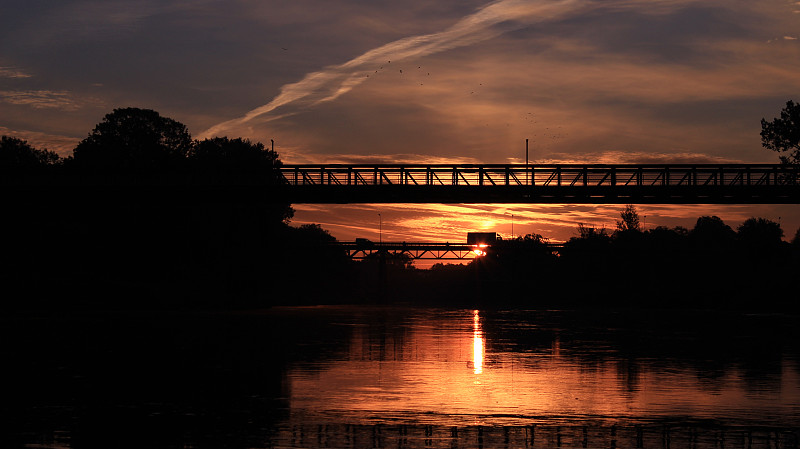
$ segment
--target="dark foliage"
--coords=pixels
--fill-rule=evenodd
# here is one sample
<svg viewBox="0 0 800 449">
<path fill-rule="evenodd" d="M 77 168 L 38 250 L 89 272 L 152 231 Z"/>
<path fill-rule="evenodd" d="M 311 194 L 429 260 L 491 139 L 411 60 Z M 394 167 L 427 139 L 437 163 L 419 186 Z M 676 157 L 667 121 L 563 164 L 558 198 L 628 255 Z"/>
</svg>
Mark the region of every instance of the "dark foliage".
<svg viewBox="0 0 800 449">
<path fill-rule="evenodd" d="M 779 223 L 751 217 L 734 231 L 717 216 L 700 216 L 693 229 L 659 227 L 643 231 L 633 204 L 623 209 L 615 233 L 579 224 L 577 236 L 555 249 L 544 236 L 533 234 L 494 243 L 484 255 L 463 266 L 437 266 L 429 270 L 417 270 L 408 257 L 390 258 L 378 256 L 362 262 L 352 262 L 330 234 L 318 225 L 288 226 L 293 212 L 278 183 L 279 155 L 259 143 L 223 137 L 193 142 L 184 126 L 153 111 L 131 108 L 114 110 L 76 149 L 74 159 L 63 165 L 55 154 L 34 148 L 19 139 L 2 137 L 0 156 L 9 174 L 48 168 L 35 177 L 5 177 L 6 198 L 0 232 L 4 245 L 0 258 L 0 279 L 7 308 L 257 308 L 280 304 L 395 302 L 477 307 L 666 306 L 761 308 L 797 306 L 785 297 L 764 299 L 763 290 L 792 289 L 791 278 L 800 263 L 800 244 L 784 242 Z"/>
<path fill-rule="evenodd" d="M 27 141 L 12 137 L 6 136 L 0 136 L 0 171 L 5 172 L 23 172 L 40 169 L 58 164 L 62 161 L 57 154 L 51 151 L 37 149 L 31 146 Z"/>
<path fill-rule="evenodd" d="M 248 307 L 271 304 L 278 296 L 278 286 L 269 278 L 287 271 L 286 255 L 298 233 L 309 234 L 308 230 L 294 232 L 286 223 L 293 213 L 289 203 L 274 189 L 278 155 L 260 144 L 241 139 L 217 138 L 194 143 L 184 125 L 148 109 L 127 108 L 113 110 L 75 150 L 73 158 L 58 171 L 34 178 L 13 176 L 6 184 L 5 216 L 15 218 L 3 222 L 0 230 L 5 246 L 0 262 L 0 281 L 5 287 L 7 306 L 25 308 L 49 307 L 134 308 L 215 307 Z M 21 174 L 26 167 L 48 166 L 60 161 L 54 154 L 32 148 L 24 142 L 4 137 L 2 154 L 14 174 Z"/>
<path fill-rule="evenodd" d="M 617 230 L 620 232 L 632 231 L 637 232 L 641 231 L 640 219 L 638 213 L 634 205 L 627 205 L 624 211 L 620 213 L 621 219 L 617 221 Z"/>
<path fill-rule="evenodd" d="M 789 100 L 781 111 L 779 118 L 774 118 L 770 123 L 765 119 L 761 120 L 762 129 L 761 133 L 762 145 L 766 148 L 781 153 L 786 153 L 779 156 L 782 163 L 800 166 L 800 105 Z"/>
<path fill-rule="evenodd" d="M 782 239 L 784 235 L 779 223 L 767 219 L 752 217 L 743 222 L 737 229 L 737 234 L 740 241 L 747 246 L 766 249 L 779 247 L 782 243 Z"/>
<path fill-rule="evenodd" d="M 186 164 L 186 172 L 190 174 L 192 184 L 211 191 L 224 192 L 222 202 L 239 201 L 253 204 L 247 197 L 253 190 L 253 186 L 260 186 L 266 189 L 278 184 L 278 173 L 276 169 L 282 165 L 279 156 L 275 151 L 266 149 L 263 144 L 239 138 L 218 137 L 194 142 L 188 153 Z M 289 203 L 278 196 L 274 195 L 262 199 L 262 210 L 266 215 L 262 218 L 267 222 L 288 222 L 294 212 Z"/>
<path fill-rule="evenodd" d="M 268 182 L 273 183 L 278 179 L 274 176 L 264 176 L 274 174 L 274 170 L 280 167 L 281 163 L 276 152 L 272 150 L 267 150 L 262 143 L 253 143 L 249 140 L 240 138 L 232 139 L 225 137 L 216 137 L 194 142 L 188 153 L 188 164 L 195 176 L 202 177 L 202 181 L 211 182 L 238 183 Z"/>
<path fill-rule="evenodd" d="M 79 168 L 94 171 L 147 173 L 173 170 L 181 166 L 192 144 L 192 139 L 185 125 L 172 119 L 163 117 L 157 111 L 129 107 L 117 109 L 107 115 L 75 149 L 72 163 Z"/>
<path fill-rule="evenodd" d="M 577 235 L 555 250 L 539 238 L 503 240 L 494 245 L 487 256 L 475 259 L 467 266 L 438 266 L 430 270 L 390 275 L 388 291 L 395 297 L 405 297 L 427 291 L 433 292 L 425 301 L 435 301 L 437 296 L 458 297 L 461 306 L 553 308 L 580 307 L 694 308 L 796 311 L 800 305 L 794 298 L 778 295 L 764 295 L 763 291 L 788 291 L 792 286 L 791 276 L 776 275 L 796 271 L 800 258 L 787 242 L 782 241 L 780 227 L 770 220 L 749 219 L 735 232 L 719 218 L 707 216 L 699 218 L 694 229 L 658 227 L 644 231 L 626 228 L 609 235 L 605 230 L 579 225 Z"/>
<path fill-rule="evenodd" d="M 735 232 L 717 216 L 703 216 L 698 218 L 694 228 L 689 232 L 689 236 L 694 244 L 706 249 L 714 248 L 718 249 L 730 247 L 735 238 Z"/>
</svg>

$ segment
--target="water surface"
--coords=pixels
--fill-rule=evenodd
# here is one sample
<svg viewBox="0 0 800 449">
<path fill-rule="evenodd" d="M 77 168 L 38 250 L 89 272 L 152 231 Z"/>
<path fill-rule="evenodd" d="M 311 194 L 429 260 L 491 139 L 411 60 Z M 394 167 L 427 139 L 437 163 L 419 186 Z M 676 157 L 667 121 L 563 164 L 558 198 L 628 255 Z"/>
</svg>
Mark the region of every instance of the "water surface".
<svg viewBox="0 0 800 449">
<path fill-rule="evenodd" d="M 798 447 L 800 420 L 800 345 L 795 316 L 687 311 L 498 311 L 379 307 L 328 306 L 235 313 L 87 314 L 76 316 L 17 316 L 4 319 L 2 348 L 12 376 L 6 387 L 4 447 L 682 447 Z"/>
</svg>

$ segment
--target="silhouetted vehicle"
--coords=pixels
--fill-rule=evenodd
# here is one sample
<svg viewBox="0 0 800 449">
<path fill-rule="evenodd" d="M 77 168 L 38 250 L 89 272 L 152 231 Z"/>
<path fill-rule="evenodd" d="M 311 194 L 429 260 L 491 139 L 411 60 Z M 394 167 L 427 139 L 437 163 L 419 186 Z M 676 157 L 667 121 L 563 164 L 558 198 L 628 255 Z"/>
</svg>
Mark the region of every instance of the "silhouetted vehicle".
<svg viewBox="0 0 800 449">
<path fill-rule="evenodd" d="M 490 245 L 494 244 L 497 240 L 497 236 L 496 232 L 469 232 L 467 235 L 467 245 Z"/>
<path fill-rule="evenodd" d="M 358 248 L 369 248 L 374 246 L 374 242 L 368 239 L 364 238 L 357 238 L 356 237 L 355 242 Z"/>
</svg>

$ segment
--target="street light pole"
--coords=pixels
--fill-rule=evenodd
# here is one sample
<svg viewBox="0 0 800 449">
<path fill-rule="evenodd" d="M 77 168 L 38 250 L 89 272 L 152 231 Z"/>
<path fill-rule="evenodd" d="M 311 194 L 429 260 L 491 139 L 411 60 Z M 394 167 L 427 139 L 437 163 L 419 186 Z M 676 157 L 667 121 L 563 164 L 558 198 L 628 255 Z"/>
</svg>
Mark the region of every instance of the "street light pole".
<svg viewBox="0 0 800 449">
<path fill-rule="evenodd" d="M 528 184 L 529 174 L 529 153 L 528 142 L 528 138 L 526 138 L 526 145 L 525 149 L 526 153 L 526 161 L 525 165 L 526 171 L 526 185 Z"/>
<path fill-rule="evenodd" d="M 380 213 L 378 213 L 379 219 L 379 243 L 382 243 L 382 217 Z"/>
<path fill-rule="evenodd" d="M 514 214 L 510 214 L 507 212 L 506 212 L 503 214 L 507 216 L 510 215 L 511 217 L 511 239 L 514 239 Z"/>
</svg>

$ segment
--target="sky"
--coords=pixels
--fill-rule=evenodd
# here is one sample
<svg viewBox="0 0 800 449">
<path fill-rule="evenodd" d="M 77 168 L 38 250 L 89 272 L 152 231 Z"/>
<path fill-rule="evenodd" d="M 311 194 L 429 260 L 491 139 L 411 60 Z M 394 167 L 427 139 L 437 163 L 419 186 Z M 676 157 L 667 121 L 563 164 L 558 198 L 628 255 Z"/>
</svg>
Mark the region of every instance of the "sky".
<svg viewBox="0 0 800 449">
<path fill-rule="evenodd" d="M 474 163 L 524 163 L 525 139 L 529 139 L 531 163 L 648 163 L 723 162 L 776 163 L 777 154 L 760 147 L 760 119 L 777 117 L 787 100 L 800 100 L 800 0 L 439 0 L 435 2 L 416 0 L 4 0 L 0 16 L 0 133 L 26 139 L 33 145 L 67 155 L 112 109 L 131 106 L 151 109 L 186 124 L 195 139 L 217 136 L 242 137 L 274 145 L 284 163 L 373 163 L 377 162 Z M 293 224 L 319 223 L 341 241 L 361 237 L 391 241 L 463 241 L 467 231 L 496 231 L 505 236 L 513 234 L 538 233 L 560 242 L 575 235 L 578 223 L 613 229 L 622 205 L 438 205 L 297 205 Z M 717 215 L 734 228 L 751 215 L 779 221 L 790 239 L 800 226 L 800 206 L 641 205 L 637 208 L 648 226 L 692 226 L 700 215 Z"/>
</svg>

